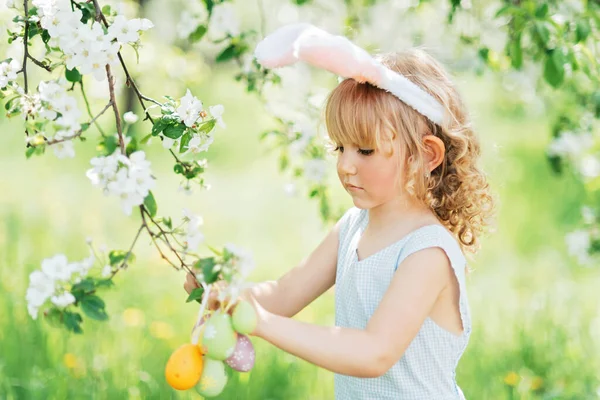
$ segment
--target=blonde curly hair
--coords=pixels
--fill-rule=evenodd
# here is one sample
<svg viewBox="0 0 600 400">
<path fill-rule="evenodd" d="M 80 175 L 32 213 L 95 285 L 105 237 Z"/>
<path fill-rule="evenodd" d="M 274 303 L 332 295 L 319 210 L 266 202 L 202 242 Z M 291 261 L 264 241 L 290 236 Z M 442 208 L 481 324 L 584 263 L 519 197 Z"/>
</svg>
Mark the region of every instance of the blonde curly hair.
<svg viewBox="0 0 600 400">
<path fill-rule="evenodd" d="M 401 74 L 436 98 L 446 109 L 446 117 L 441 125 L 435 124 L 393 95 L 367 83 L 363 84 L 351 79 L 345 79 L 329 94 L 325 108 L 325 123 L 332 144 L 346 142 L 353 143 L 362 147 L 383 149 L 390 156 L 393 152 L 392 143 L 398 134 L 403 145 L 399 150 L 401 158 L 406 163 L 401 170 L 405 171 L 405 190 L 413 197 L 433 210 L 438 219 L 457 239 L 464 253 L 476 254 L 480 247 L 480 237 L 491 224 L 495 213 L 495 200 L 485 174 L 478 165 L 481 151 L 479 140 L 472 127 L 467 111 L 457 90 L 443 66 L 424 50 L 415 48 L 407 51 L 382 54 L 375 57 L 387 67 Z M 434 135 L 443 141 L 446 149 L 443 162 L 426 176 L 426 150 L 421 138 L 426 135 Z"/>
</svg>

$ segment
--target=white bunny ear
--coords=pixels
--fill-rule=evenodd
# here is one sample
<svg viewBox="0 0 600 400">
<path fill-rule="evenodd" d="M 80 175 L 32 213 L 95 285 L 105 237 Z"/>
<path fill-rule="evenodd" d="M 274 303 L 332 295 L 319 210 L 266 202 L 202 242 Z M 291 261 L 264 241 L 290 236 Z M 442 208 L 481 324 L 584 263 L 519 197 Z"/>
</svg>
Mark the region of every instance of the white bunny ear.
<svg viewBox="0 0 600 400">
<path fill-rule="evenodd" d="M 387 68 L 363 49 L 359 47 L 343 36 L 335 36 L 308 23 L 298 23 L 283 26 L 275 31 L 259 42 L 255 50 L 255 56 L 260 64 L 268 68 L 275 68 L 293 64 L 299 60 L 327 70 L 345 78 L 351 78 L 361 83 L 368 82 L 391 93 L 435 123 L 442 124 L 444 113 L 444 107 L 428 93 L 402 75 Z"/>
<path fill-rule="evenodd" d="M 298 60 L 294 53 L 295 43 L 300 36 L 304 31 L 313 27 L 311 24 L 305 23 L 294 24 L 286 25 L 278 29 L 266 37 L 257 44 L 254 54 L 258 62 L 266 68 L 276 68 L 293 64 Z"/>
</svg>

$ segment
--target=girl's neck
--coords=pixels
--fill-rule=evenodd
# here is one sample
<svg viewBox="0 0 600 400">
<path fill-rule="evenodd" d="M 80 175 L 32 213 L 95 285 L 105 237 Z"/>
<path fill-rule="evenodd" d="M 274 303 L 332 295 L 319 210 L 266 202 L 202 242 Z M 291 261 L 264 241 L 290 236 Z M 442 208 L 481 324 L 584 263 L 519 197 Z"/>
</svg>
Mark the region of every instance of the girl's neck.
<svg viewBox="0 0 600 400">
<path fill-rule="evenodd" d="M 436 223 L 438 220 L 433 211 L 424 205 L 398 198 L 382 204 L 378 206 L 368 209 L 369 224 L 368 229 L 372 232 L 376 232 L 385 231 L 395 227 L 402 226 L 410 227 L 415 226 L 419 226 L 425 223 Z"/>
</svg>

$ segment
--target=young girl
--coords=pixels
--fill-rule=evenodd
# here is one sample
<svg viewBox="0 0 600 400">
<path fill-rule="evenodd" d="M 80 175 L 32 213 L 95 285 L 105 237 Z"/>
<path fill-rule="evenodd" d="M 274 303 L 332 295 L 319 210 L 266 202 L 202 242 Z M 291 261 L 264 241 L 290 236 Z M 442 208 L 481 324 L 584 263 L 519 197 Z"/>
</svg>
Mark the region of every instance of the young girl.
<svg viewBox="0 0 600 400">
<path fill-rule="evenodd" d="M 355 206 L 347 211 L 312 254 L 278 280 L 257 284 L 240 296 L 254 304 L 260 321 L 253 334 L 288 352 L 335 373 L 335 399 L 464 399 L 455 379 L 455 370 L 471 335 L 471 322 L 465 282 L 467 267 L 463 251 L 476 252 L 481 234 L 493 207 L 485 175 L 476 165 L 481 151 L 478 140 L 469 124 L 467 113 L 454 86 L 442 66 L 424 51 L 416 50 L 382 55 L 374 59 L 346 39 L 332 36 L 313 27 L 294 25 L 283 35 L 267 37 L 262 44 L 280 47 L 267 55 L 256 51 L 260 62 L 275 67 L 301 59 L 347 77 L 329 95 L 325 111 L 327 131 L 337 153 L 337 173 Z M 297 321 L 291 318 L 334 285 L 335 289 L 335 327 L 326 327 Z M 193 276 L 188 275 L 185 287 L 188 292 L 197 286 Z M 295 60 L 281 61 L 290 56 L 285 47 L 293 47 Z M 211 308 L 219 307 L 213 296 Z"/>
</svg>

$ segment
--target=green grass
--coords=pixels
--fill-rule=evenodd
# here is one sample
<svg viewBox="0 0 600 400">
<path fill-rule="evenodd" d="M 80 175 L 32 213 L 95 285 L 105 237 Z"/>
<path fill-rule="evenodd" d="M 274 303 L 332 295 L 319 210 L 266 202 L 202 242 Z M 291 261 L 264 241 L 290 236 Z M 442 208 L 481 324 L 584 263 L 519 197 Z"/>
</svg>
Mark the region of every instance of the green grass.
<svg viewBox="0 0 600 400">
<path fill-rule="evenodd" d="M 18 121 L 0 120 L 3 145 L 0 149 L 0 339 L 0 399 L 59 399 L 70 398 L 125 399 L 129 398 L 184 399 L 200 398 L 192 391 L 179 393 L 169 388 L 163 377 L 164 364 L 172 351 L 188 339 L 198 308 L 185 302 L 184 276 L 162 263 L 144 235 L 136 246 L 137 263 L 116 278 L 116 288 L 104 292 L 110 321 L 102 323 L 85 320 L 84 335 L 74 335 L 29 318 L 24 298 L 30 272 L 39 267 L 42 259 L 63 252 L 70 259 L 82 259 L 87 253 L 85 237 L 112 248 L 126 248 L 134 237 L 139 222 L 136 216 L 127 219 L 119 210 L 117 202 L 91 186 L 84 173 L 93 154 L 91 145 L 76 144 L 77 159 L 58 160 L 51 154 L 25 161 L 22 135 Z M 467 100 L 477 115 L 475 122 L 484 148 L 484 165 L 501 200 L 497 233 L 485 239 L 468 286 L 474 324 L 472 340 L 458 368 L 458 381 L 468 399 L 598 399 L 600 360 L 600 325 L 597 289 L 600 283 L 599 270 L 577 267 L 565 252 L 563 236 L 577 224 L 583 191 L 571 178 L 552 176 L 543 155 L 548 138 L 546 121 L 520 115 L 500 115 L 493 110 L 503 109 L 486 96 L 494 88 L 485 78 L 468 78 L 462 84 Z M 281 190 L 287 179 L 276 171 L 276 154 L 269 154 L 257 138 L 269 120 L 255 101 L 228 79 L 217 79 L 194 88 L 208 105 L 219 101 L 219 93 L 229 93 L 225 102 L 228 130 L 219 132 L 210 153 L 207 177 L 213 189 L 189 197 L 177 191 L 178 181 L 171 172 L 172 162 L 156 142 L 148 153 L 159 181 L 155 192 L 160 214 L 180 218 L 183 206 L 204 215 L 204 232 L 212 246 L 231 242 L 252 250 L 257 264 L 252 279 L 275 279 L 296 264 L 318 244 L 327 231 L 319 220 L 317 206 L 302 196 L 290 199 Z M 327 399 L 333 397 L 333 374 L 278 350 L 256 338 L 257 365 L 249 374 L 232 374 L 222 399 Z M 334 324 L 332 290 L 302 312 L 297 318 L 325 325 Z M 351 204 L 337 185 L 333 195 L 338 204 Z"/>
</svg>

